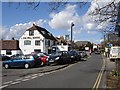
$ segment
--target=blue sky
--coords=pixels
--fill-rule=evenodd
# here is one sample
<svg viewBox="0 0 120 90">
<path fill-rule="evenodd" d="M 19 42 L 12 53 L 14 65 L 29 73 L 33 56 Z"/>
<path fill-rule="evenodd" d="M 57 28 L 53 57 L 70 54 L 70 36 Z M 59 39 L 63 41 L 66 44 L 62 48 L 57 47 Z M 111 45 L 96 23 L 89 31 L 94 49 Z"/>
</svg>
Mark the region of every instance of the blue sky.
<svg viewBox="0 0 120 90">
<path fill-rule="evenodd" d="M 39 7 L 36 8 L 36 10 L 31 9 L 33 8 L 28 8 L 28 7 L 25 3 L 21 3 L 19 8 L 17 3 L 14 2 L 10 7 L 9 4 L 7 2 L 3 2 L 2 5 L 2 34 L 7 33 L 7 34 L 5 37 L 3 34 L 3 38 L 8 39 L 12 38 L 10 37 L 15 37 L 16 39 L 20 39 L 19 38 L 26 29 L 32 26 L 33 23 L 37 24 L 37 25 L 45 28 L 49 31 L 55 36 L 59 36 L 69 34 L 70 36 L 70 25 L 72 21 L 75 25 L 73 28 L 73 33 L 74 31 L 73 38 L 75 41 L 80 40 L 88 40 L 95 43 L 99 43 L 102 37 L 102 35 L 99 31 L 95 29 L 95 25 L 93 21 L 89 17 L 87 14 L 91 6 L 91 3 L 89 2 L 84 6 L 81 8 L 75 3 L 69 3 L 64 7 L 60 8 L 57 12 L 50 12 L 50 7 L 48 6 L 48 2 L 42 3 L 44 2 L 41 2 Z"/>
</svg>

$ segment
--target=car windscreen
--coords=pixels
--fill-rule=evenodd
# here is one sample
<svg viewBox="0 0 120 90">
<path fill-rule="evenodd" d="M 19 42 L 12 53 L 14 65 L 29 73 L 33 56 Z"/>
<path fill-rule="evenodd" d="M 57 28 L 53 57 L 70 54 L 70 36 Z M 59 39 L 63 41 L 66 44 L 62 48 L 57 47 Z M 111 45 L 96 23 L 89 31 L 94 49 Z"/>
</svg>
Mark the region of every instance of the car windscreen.
<svg viewBox="0 0 120 90">
<path fill-rule="evenodd" d="M 114 48 L 113 50 L 112 48 L 112 53 L 120 53 L 120 49 L 116 48 Z"/>
<path fill-rule="evenodd" d="M 58 56 L 62 55 L 62 52 L 55 52 L 50 55 L 52 56 Z"/>
<path fill-rule="evenodd" d="M 44 55 L 49 56 L 47 53 L 43 53 Z"/>
<path fill-rule="evenodd" d="M 44 53 L 38 53 L 37 56 L 50 56 L 48 54 Z"/>
<path fill-rule="evenodd" d="M 11 57 L 12 60 L 20 60 L 24 58 L 24 56 L 22 55 L 17 56 Z"/>
<path fill-rule="evenodd" d="M 31 60 L 35 58 L 31 55 L 26 55 L 25 54 L 24 59 L 29 60 Z"/>
</svg>

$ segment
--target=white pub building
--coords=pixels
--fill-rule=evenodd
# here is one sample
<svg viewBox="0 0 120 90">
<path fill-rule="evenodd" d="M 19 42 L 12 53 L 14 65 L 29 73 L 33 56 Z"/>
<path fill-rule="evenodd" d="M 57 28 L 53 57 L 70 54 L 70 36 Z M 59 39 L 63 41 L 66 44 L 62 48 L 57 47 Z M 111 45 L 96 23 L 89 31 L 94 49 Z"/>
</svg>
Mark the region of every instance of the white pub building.
<svg viewBox="0 0 120 90">
<path fill-rule="evenodd" d="M 37 27 L 34 23 L 33 26 L 25 31 L 23 35 L 20 37 L 19 42 L 19 46 L 23 54 L 30 54 L 32 52 L 44 52 L 50 54 L 52 51 L 52 46 L 55 45 L 56 45 L 56 40 L 54 36 L 44 28 L 38 26 Z"/>
</svg>

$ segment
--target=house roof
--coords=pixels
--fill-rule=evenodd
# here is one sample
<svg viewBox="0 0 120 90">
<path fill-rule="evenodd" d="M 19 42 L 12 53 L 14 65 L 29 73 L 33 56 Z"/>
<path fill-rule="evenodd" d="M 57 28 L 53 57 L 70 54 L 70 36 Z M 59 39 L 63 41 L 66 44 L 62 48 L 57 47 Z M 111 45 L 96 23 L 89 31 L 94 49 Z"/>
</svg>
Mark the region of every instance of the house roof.
<svg viewBox="0 0 120 90">
<path fill-rule="evenodd" d="M 19 45 L 19 41 L 17 40 L 0 40 L 0 50 L 20 50 Z"/>
<path fill-rule="evenodd" d="M 34 24 L 32 24 L 34 25 L 30 28 L 26 30 L 38 30 L 46 39 L 55 40 L 56 41 L 55 37 L 49 32 L 44 28 L 38 26 Z"/>
<path fill-rule="evenodd" d="M 88 41 L 78 41 L 74 43 L 79 46 L 86 45 L 91 42 Z"/>
</svg>

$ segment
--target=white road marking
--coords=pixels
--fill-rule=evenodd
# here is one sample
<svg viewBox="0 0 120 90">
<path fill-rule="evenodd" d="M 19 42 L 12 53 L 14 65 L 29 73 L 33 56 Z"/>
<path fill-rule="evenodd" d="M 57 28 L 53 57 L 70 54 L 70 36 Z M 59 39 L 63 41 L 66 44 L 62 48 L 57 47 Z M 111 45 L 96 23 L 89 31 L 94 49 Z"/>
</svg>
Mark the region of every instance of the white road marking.
<svg viewBox="0 0 120 90">
<path fill-rule="evenodd" d="M 17 84 L 21 82 L 22 81 L 19 81 L 11 83 L 12 84 Z"/>
<path fill-rule="evenodd" d="M 39 76 L 33 76 L 35 77 L 31 77 L 31 79 L 34 79 L 38 77 Z"/>
<path fill-rule="evenodd" d="M 38 74 L 38 76 L 42 76 L 46 74 Z"/>
<path fill-rule="evenodd" d="M 12 81 L 9 81 L 4 83 L 2 84 L 8 84 L 14 82 Z"/>
<path fill-rule="evenodd" d="M 34 74 L 32 75 L 21 78 L 19 78 L 14 81 L 9 81 L 2 84 L 8 84 L 0 87 L 1 88 L 7 87 L 7 86 L 16 84 L 20 83 L 24 81 L 26 81 L 37 78 L 38 77 L 42 76 L 46 74 L 46 75 L 49 74 L 56 72 L 63 69 L 64 70 L 74 65 L 75 64 L 71 65 L 68 67 L 68 66 L 65 68 L 64 68 L 57 70 L 49 72 L 43 73 Z"/>
<path fill-rule="evenodd" d="M 103 59 L 103 63 L 100 71 L 98 75 L 94 85 L 92 90 L 97 90 L 98 89 L 103 75 L 105 67 L 105 59 Z"/>
<path fill-rule="evenodd" d="M 21 81 L 26 81 L 31 79 L 24 79 Z"/>
<path fill-rule="evenodd" d="M 0 86 L 0 89 L 7 87 L 9 85 L 2 85 L 4 86 Z"/>
<path fill-rule="evenodd" d="M 19 78 L 14 81 L 17 81 L 24 80 L 22 79 L 24 78 Z"/>
<path fill-rule="evenodd" d="M 34 74 L 31 76 L 37 76 L 39 74 Z"/>
<path fill-rule="evenodd" d="M 104 59 L 104 64 L 102 68 L 100 78 L 96 87 L 97 89 L 99 87 L 102 77 L 104 72 L 105 66 L 105 61 Z"/>
<path fill-rule="evenodd" d="M 25 76 L 27 77 L 23 77 L 26 78 L 30 78 L 32 76 Z"/>
</svg>

